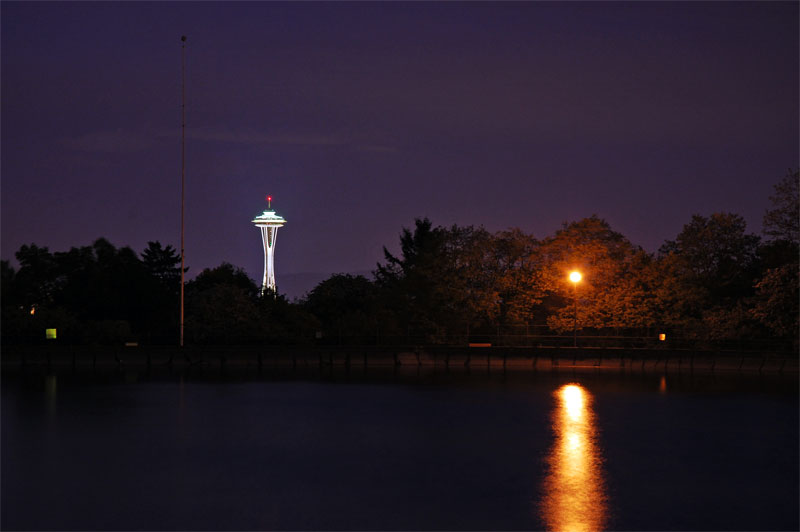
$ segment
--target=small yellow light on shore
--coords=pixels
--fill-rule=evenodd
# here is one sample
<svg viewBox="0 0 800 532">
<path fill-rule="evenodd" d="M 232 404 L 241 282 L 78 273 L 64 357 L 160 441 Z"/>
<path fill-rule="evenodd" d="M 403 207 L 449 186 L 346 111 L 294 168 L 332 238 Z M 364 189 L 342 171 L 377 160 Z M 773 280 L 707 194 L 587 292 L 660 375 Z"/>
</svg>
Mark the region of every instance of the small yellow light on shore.
<svg viewBox="0 0 800 532">
<path fill-rule="evenodd" d="M 581 281 L 582 277 L 581 273 L 577 271 L 572 271 L 569 275 L 569 280 L 574 283 L 577 283 Z"/>
<path fill-rule="evenodd" d="M 50 340 L 58 338 L 57 337 L 57 329 L 53 328 L 46 328 L 45 333 L 46 339 Z"/>
<path fill-rule="evenodd" d="M 659 336 L 659 340 L 661 341 L 665 341 L 666 339 L 666 334 L 664 333 L 660 333 Z"/>
<path fill-rule="evenodd" d="M 36 311 L 35 307 L 32 307 L 30 310 L 30 315 L 35 315 L 35 311 Z"/>
</svg>

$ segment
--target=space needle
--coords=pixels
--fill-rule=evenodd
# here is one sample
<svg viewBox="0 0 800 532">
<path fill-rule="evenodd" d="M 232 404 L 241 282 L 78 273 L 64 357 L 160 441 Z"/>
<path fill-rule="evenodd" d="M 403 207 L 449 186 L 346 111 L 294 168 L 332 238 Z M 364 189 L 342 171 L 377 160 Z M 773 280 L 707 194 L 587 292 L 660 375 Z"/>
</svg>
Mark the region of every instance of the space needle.
<svg viewBox="0 0 800 532">
<path fill-rule="evenodd" d="M 268 209 L 251 221 L 260 228 L 264 253 L 264 272 L 261 293 L 263 295 L 265 291 L 270 290 L 274 293 L 276 292 L 276 285 L 274 271 L 274 252 L 278 228 L 282 227 L 287 222 L 284 218 L 278 215 L 271 208 L 272 197 L 267 195 Z"/>
</svg>

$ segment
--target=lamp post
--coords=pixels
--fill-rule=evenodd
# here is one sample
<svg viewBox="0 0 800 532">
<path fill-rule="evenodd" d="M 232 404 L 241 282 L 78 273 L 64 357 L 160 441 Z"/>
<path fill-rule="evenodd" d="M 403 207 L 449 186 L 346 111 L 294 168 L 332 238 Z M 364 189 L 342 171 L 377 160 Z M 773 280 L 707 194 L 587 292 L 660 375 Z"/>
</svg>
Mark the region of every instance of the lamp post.
<svg viewBox="0 0 800 532">
<path fill-rule="evenodd" d="M 574 347 L 577 347 L 577 284 L 581 281 L 582 277 L 581 273 L 577 271 L 572 271 L 569 275 L 569 280 L 573 283 L 574 291 L 573 289 L 574 309 L 573 332 L 574 343 Z"/>
</svg>

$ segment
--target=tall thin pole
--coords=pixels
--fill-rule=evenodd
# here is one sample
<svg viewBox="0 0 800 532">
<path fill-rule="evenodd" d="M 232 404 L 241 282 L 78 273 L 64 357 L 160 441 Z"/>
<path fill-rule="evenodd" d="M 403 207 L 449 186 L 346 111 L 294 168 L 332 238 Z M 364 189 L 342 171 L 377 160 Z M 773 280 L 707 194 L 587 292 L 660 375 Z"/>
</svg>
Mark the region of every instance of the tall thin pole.
<svg viewBox="0 0 800 532">
<path fill-rule="evenodd" d="M 184 277 L 185 267 L 185 226 L 184 222 L 185 202 L 185 118 L 185 50 L 186 36 L 181 36 L 182 46 L 181 50 L 182 72 L 182 110 L 181 139 L 181 241 L 180 245 L 181 249 L 181 278 L 180 301 L 180 347 L 184 347 L 184 287 L 185 281 Z"/>
<path fill-rule="evenodd" d="M 573 300 L 574 298 L 574 316 L 573 329 L 574 343 L 574 347 L 577 347 L 577 282 L 573 283 L 574 289 Z"/>
</svg>

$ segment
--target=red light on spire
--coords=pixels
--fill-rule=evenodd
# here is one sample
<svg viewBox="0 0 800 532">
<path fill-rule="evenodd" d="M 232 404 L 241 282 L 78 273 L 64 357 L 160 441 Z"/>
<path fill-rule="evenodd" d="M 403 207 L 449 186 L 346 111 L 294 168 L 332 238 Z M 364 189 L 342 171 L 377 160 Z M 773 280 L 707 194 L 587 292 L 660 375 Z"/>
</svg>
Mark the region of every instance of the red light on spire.
<svg viewBox="0 0 800 532">
<path fill-rule="evenodd" d="M 266 198 L 268 202 L 268 208 L 271 208 L 272 195 L 267 195 Z"/>
</svg>

